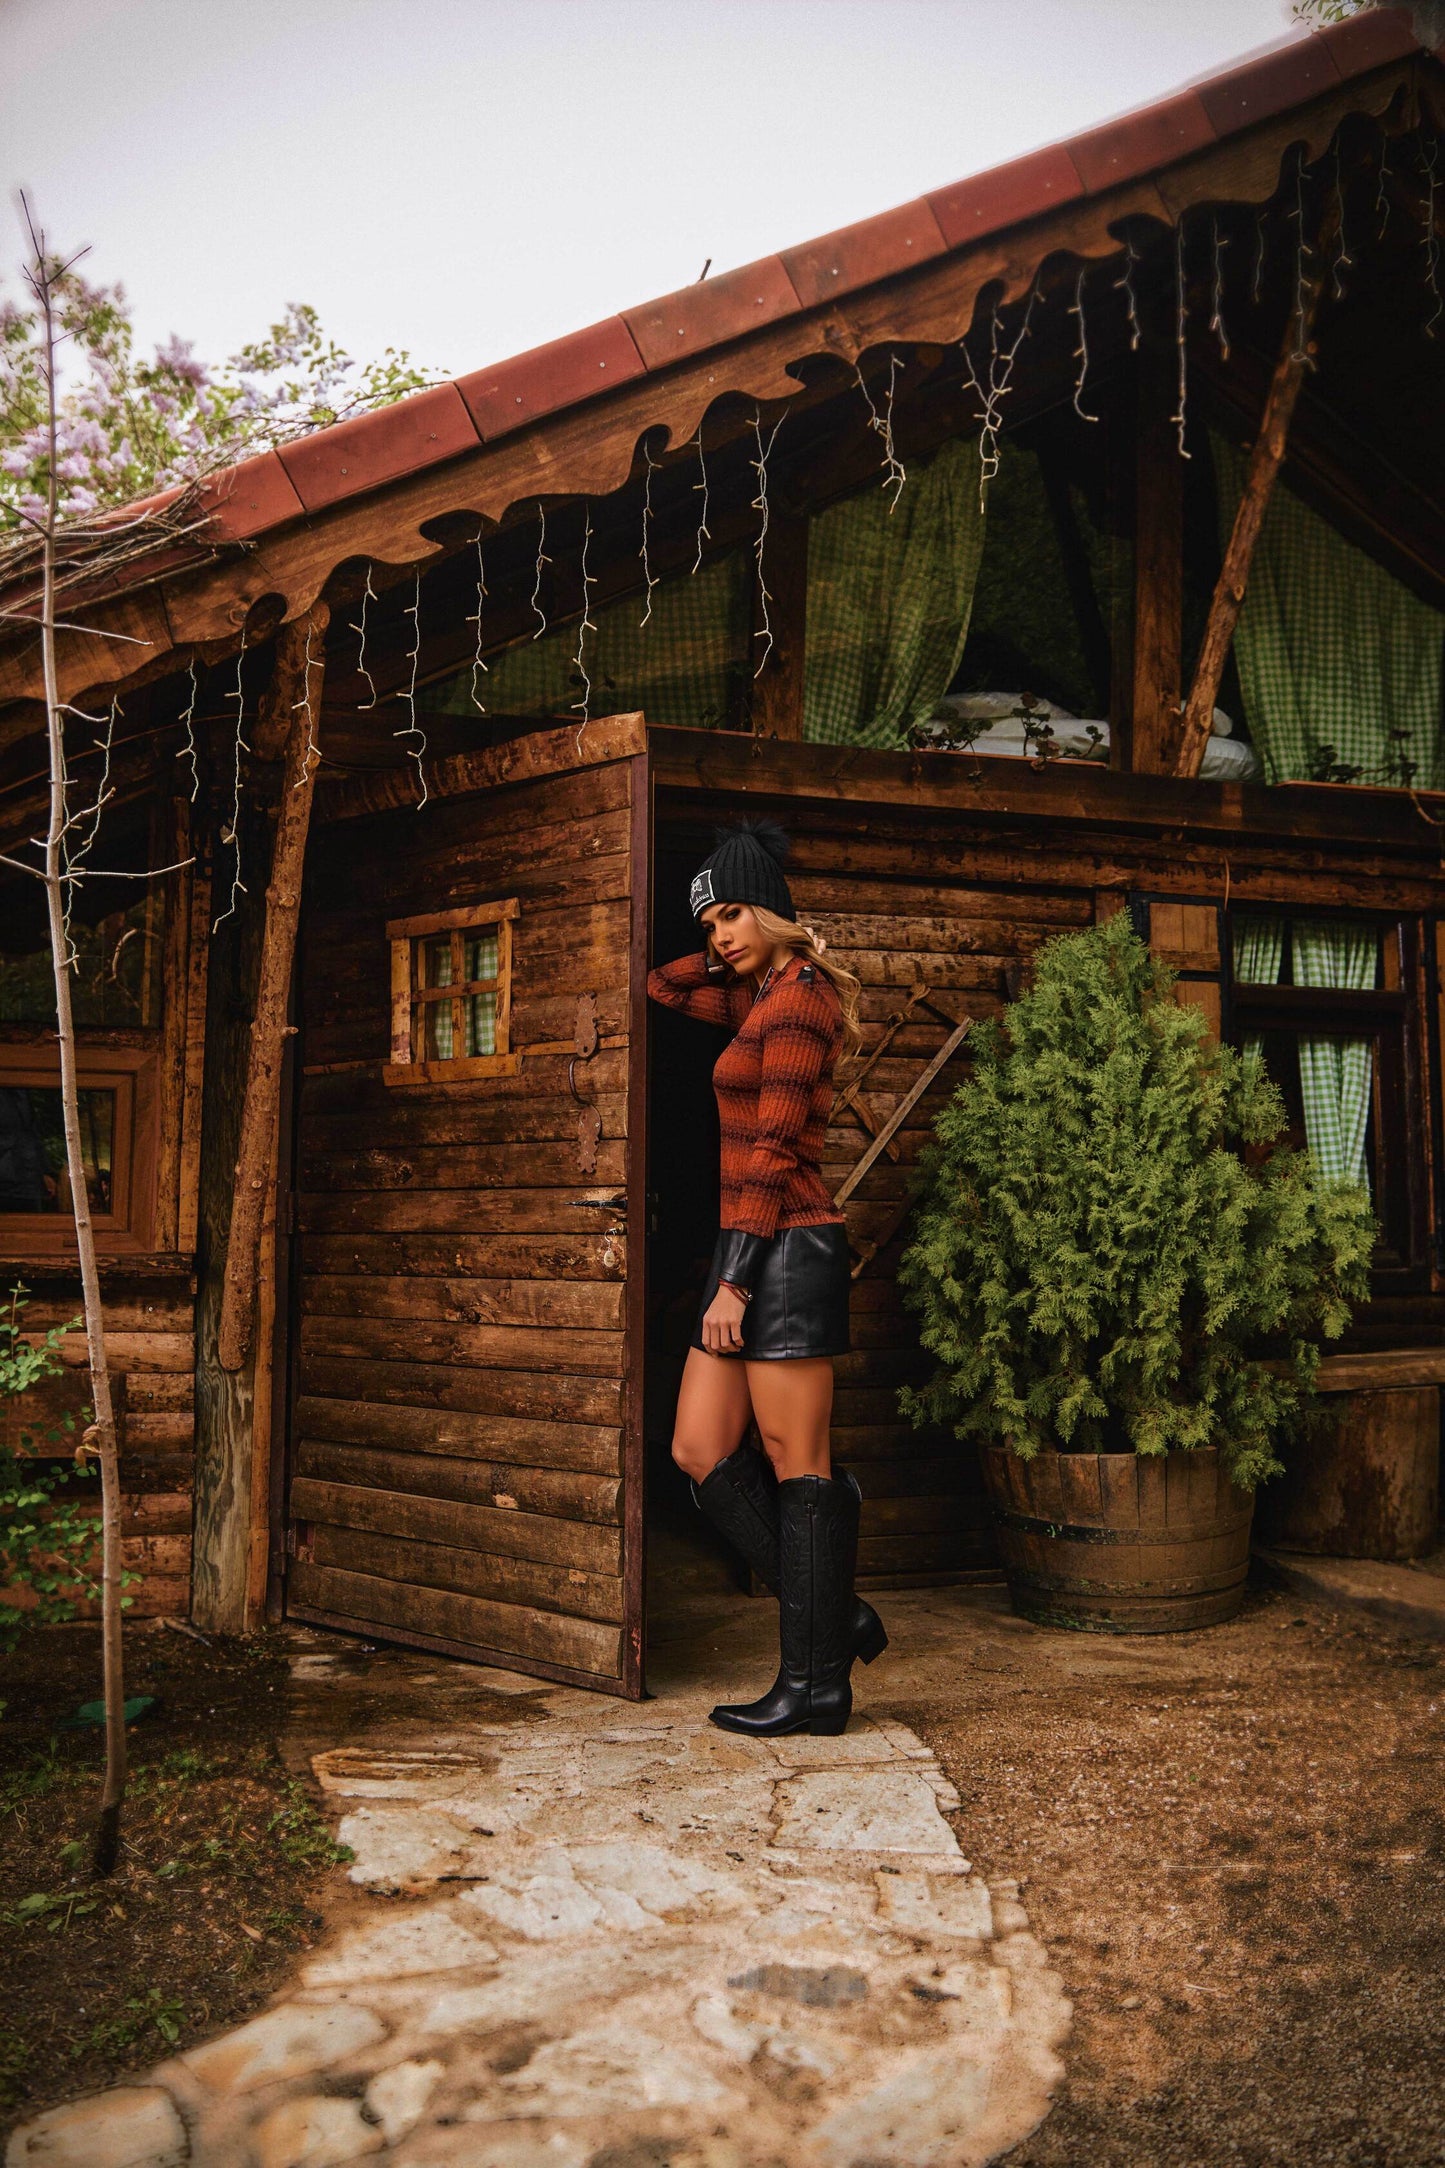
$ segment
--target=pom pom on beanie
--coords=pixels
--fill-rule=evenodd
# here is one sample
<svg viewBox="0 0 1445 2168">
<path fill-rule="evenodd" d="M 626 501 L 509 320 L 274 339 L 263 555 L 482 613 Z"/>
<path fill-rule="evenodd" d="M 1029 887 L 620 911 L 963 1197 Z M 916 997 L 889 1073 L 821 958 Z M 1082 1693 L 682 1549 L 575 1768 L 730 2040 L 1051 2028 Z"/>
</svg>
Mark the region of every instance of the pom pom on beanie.
<svg viewBox="0 0 1445 2168">
<path fill-rule="evenodd" d="M 694 917 L 713 904 L 744 903 L 768 910 L 791 922 L 797 917 L 783 867 L 789 851 L 788 837 L 776 823 L 762 818 L 715 830 L 715 848 L 692 879 L 688 897 Z"/>
</svg>

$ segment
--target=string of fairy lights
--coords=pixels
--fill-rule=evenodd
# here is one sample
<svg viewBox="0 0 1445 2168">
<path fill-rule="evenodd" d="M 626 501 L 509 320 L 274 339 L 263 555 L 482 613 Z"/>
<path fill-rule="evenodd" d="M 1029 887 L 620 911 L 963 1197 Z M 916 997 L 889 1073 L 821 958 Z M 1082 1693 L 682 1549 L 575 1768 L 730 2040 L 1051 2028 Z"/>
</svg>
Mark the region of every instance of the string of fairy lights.
<svg viewBox="0 0 1445 2168">
<path fill-rule="evenodd" d="M 1120 315 L 1129 352 L 1138 351 L 1144 338 L 1139 282 L 1145 256 L 1134 234 L 1123 234 L 1110 257 L 1078 261 L 1067 284 L 1037 272 L 1019 302 L 1006 309 L 998 282 L 981 293 L 972 326 L 955 341 L 961 387 L 977 401 L 980 507 L 1001 467 L 1000 444 L 1021 350 L 1054 298 L 1062 294 L 1074 333 L 1072 407 L 1083 422 L 1099 422 L 1090 311 L 1109 308 L 1117 341 Z M 1240 282 L 1256 310 L 1262 303 L 1272 242 L 1267 205 L 1256 210 L 1252 248 L 1244 252 L 1218 206 L 1179 214 L 1170 237 L 1170 335 L 1177 361 L 1172 427 L 1179 457 L 1189 459 L 1191 264 L 1198 258 L 1209 334 L 1226 365 L 1234 351 L 1227 310 L 1234 255 L 1248 256 Z M 1329 191 L 1333 253 L 1328 268 L 1330 293 L 1339 299 L 1355 266 L 1361 224 L 1357 208 L 1352 244 L 1347 177 L 1337 141 L 1330 166 L 1310 166 L 1299 148 L 1284 177 L 1278 210 L 1291 234 L 1292 317 L 1299 342 L 1308 340 L 1307 294 L 1318 241 L 1309 232 L 1310 203 Z M 571 623 L 576 633 L 571 660 L 579 743 L 590 718 L 597 677 L 593 506 L 585 497 L 575 568 L 581 603 L 555 622 L 550 612 L 549 504 L 538 497 L 530 605 L 532 642 Z M 677 463 L 695 462 L 690 576 L 698 575 L 717 544 L 711 525 L 714 488 L 704 417 L 670 460 L 654 457 L 651 430 L 640 439 L 640 632 L 653 626 L 659 587 L 656 479 Z M 788 410 L 769 423 L 760 404 L 749 422 L 755 612 L 752 677 L 759 678 L 777 649 L 768 574 L 770 462 Z M 910 477 L 896 435 L 896 406 L 907 358 L 891 348 L 852 369 L 879 455 L 878 485 L 896 510 Z M 1421 327 L 1434 340 L 1445 311 L 1441 271 L 1439 142 L 1426 134 L 1419 142 L 1420 274 L 1430 310 Z M 404 719 L 394 736 L 417 771 L 417 806 L 427 804 L 426 737 L 417 702 L 422 647 L 422 573 L 417 566 L 403 617 L 411 621 L 398 699 Z M 236 704 L 229 811 L 220 839 L 232 854 L 229 899 L 212 930 L 233 916 L 244 894 L 239 836 L 246 727 L 243 641 L 227 701 Z M 473 630 L 469 697 L 477 714 L 488 714 L 484 681 L 490 672 L 485 622 L 489 597 L 484 536 L 475 541 L 475 605 L 464 621 Z M 1407 175 L 1381 134 L 1369 226 L 1376 242 L 1384 239 Z M 368 562 L 356 620 L 356 673 L 367 689 L 358 710 L 379 706 L 378 684 L 368 654 L 372 610 L 380 600 Z M 181 721 L 193 803 L 201 780 L 195 727 L 200 683 L 193 661 Z M 325 756 L 315 742 L 315 710 L 310 711 L 303 777 Z M 303 701 L 308 707 L 312 659 L 308 640 Z"/>
</svg>

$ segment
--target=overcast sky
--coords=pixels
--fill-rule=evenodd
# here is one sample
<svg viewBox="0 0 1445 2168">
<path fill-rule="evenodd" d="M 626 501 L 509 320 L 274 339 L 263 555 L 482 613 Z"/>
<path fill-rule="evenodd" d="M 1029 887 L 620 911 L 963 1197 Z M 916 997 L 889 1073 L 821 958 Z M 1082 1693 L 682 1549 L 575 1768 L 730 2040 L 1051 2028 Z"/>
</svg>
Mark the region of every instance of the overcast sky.
<svg viewBox="0 0 1445 2168">
<path fill-rule="evenodd" d="M 91 243 L 90 275 L 126 283 L 145 343 L 179 332 L 214 360 L 254 336 L 292 299 L 315 303 L 329 332 L 362 358 L 394 345 L 458 374 L 695 279 L 709 256 L 718 271 L 848 222 L 1137 105 L 1289 31 L 1290 0 L 337 0 L 0 0 L 0 180 L 27 187 L 58 244 Z M 19 259 L 18 229 L 10 203 L 0 206 L 0 265 Z"/>
</svg>

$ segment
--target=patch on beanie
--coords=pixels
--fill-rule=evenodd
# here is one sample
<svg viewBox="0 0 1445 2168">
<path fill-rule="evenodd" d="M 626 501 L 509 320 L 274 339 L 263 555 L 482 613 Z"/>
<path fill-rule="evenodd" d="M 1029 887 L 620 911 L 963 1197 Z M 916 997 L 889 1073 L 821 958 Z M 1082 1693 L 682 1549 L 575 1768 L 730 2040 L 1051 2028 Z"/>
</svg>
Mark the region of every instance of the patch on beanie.
<svg viewBox="0 0 1445 2168">
<path fill-rule="evenodd" d="M 689 893 L 690 907 L 694 915 L 715 901 L 710 867 L 704 867 L 692 880 Z"/>
</svg>

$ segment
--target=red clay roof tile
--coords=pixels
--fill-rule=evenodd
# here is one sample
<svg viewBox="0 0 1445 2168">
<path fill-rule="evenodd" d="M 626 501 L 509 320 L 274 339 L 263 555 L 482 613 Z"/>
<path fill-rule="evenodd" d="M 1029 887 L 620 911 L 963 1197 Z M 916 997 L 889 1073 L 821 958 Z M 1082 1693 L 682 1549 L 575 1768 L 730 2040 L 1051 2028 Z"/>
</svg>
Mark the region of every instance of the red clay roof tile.
<svg viewBox="0 0 1445 2168">
<path fill-rule="evenodd" d="M 1218 139 L 1197 92 L 1189 90 L 1137 112 L 1126 114 L 1069 141 L 1068 153 L 1087 191 L 1092 194 L 1142 175 L 1213 144 Z"/>
<path fill-rule="evenodd" d="M 1373 9 L 1316 33 L 1325 43 L 1342 81 L 1410 55 L 1421 47 L 1408 8 L 1398 6 Z"/>
<path fill-rule="evenodd" d="M 241 540 L 302 515 L 305 510 L 276 452 L 270 451 L 208 478 L 200 490 L 200 507 L 213 515 L 212 535 L 219 540 Z"/>
<path fill-rule="evenodd" d="M 800 300 L 779 257 L 771 256 L 751 265 L 694 284 L 623 314 L 648 370 L 657 369 L 750 332 L 800 310 Z"/>
<path fill-rule="evenodd" d="M 1407 9 L 1376 9 L 1256 57 L 1221 75 L 1096 128 L 776 256 L 692 286 L 499 363 L 241 465 L 208 481 L 202 494 L 222 538 L 240 539 L 457 454 L 621 384 L 931 258 L 1163 166 L 1420 48 Z"/>
<path fill-rule="evenodd" d="M 1322 36 L 1314 33 L 1198 85 L 1198 94 L 1212 124 L 1222 138 L 1338 87 L 1339 79 Z"/>
<path fill-rule="evenodd" d="M 480 436 L 454 384 L 449 382 L 418 392 L 400 401 L 279 448 L 279 457 L 306 510 L 310 512 L 405 475 L 435 462 L 477 448 Z"/>
<path fill-rule="evenodd" d="M 489 441 L 550 413 L 581 402 L 645 372 L 644 363 L 624 322 L 613 317 L 458 379 L 457 388 L 484 440 Z"/>
<path fill-rule="evenodd" d="M 927 200 L 950 247 L 963 246 L 985 234 L 1049 211 L 1084 195 L 1084 185 L 1064 145 L 1052 145 L 928 195 Z"/>
<path fill-rule="evenodd" d="M 804 308 L 824 303 L 836 296 L 912 267 L 945 251 L 947 244 L 927 200 L 919 199 L 844 228 L 781 254 L 781 261 Z"/>
</svg>

